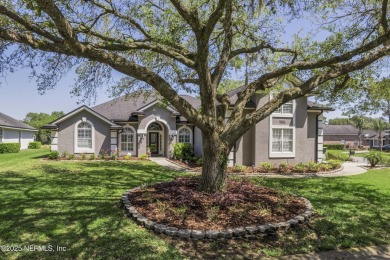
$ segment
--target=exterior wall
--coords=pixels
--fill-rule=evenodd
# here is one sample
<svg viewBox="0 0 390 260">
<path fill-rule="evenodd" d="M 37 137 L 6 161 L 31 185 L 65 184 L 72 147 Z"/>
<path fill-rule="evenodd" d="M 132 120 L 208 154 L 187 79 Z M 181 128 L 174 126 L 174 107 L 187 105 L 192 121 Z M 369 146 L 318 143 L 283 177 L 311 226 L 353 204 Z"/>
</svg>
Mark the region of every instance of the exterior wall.
<svg viewBox="0 0 390 260">
<path fill-rule="evenodd" d="M 139 116 L 137 135 L 138 155 L 145 154 L 147 151 L 147 143 L 148 133 L 147 129 L 149 124 L 152 122 L 159 122 L 163 126 L 164 144 L 164 152 L 163 156 L 170 157 L 173 151 L 172 145 L 176 142 L 176 137 L 173 135 L 177 135 L 176 118 L 171 116 L 171 112 L 164 108 L 163 108 L 156 105 L 149 108 L 144 111 L 144 116 Z"/>
<path fill-rule="evenodd" d="M 236 142 L 235 151 L 235 163 L 241 165 L 247 165 L 249 166 L 254 165 L 254 161 L 253 144 L 254 132 L 254 127 L 252 127 Z"/>
<path fill-rule="evenodd" d="M 111 137 L 111 133 L 108 124 L 87 111 L 84 110 L 71 117 L 62 122 L 58 123 L 58 151 L 61 153 L 65 152 L 71 153 L 75 153 L 75 149 L 74 145 L 75 141 L 75 125 L 84 117 L 93 124 L 94 128 L 94 151 L 95 155 L 98 155 L 101 149 L 111 150 L 111 145 L 110 141 Z"/>
<path fill-rule="evenodd" d="M 202 134 L 201 130 L 197 127 L 194 127 L 193 140 L 194 147 L 194 151 L 195 155 L 199 156 L 203 156 L 203 147 L 202 138 Z"/>
<path fill-rule="evenodd" d="M 249 147 L 249 150 L 252 150 L 254 155 L 253 164 L 257 166 L 261 162 L 268 161 L 274 163 L 288 162 L 291 163 L 306 162 L 312 160 L 314 161 L 316 157 L 316 119 L 315 114 L 311 115 L 308 115 L 307 108 L 307 98 L 306 97 L 295 100 L 294 118 L 286 118 L 281 115 L 279 116 L 273 115 L 261 121 L 254 126 L 254 132 L 252 141 L 253 147 Z M 271 156 L 270 152 L 271 126 L 276 126 L 279 125 L 294 126 L 293 134 L 294 136 L 293 142 L 294 150 L 293 154 L 285 157 L 281 156 Z M 255 101 L 258 108 L 262 106 L 269 101 L 270 97 L 257 95 Z M 240 156 L 240 150 L 235 154 Z M 250 162 L 247 158 L 245 162 Z M 244 146 L 242 149 L 247 150 Z M 241 163 L 245 163 L 243 159 Z M 237 164 L 240 161 L 236 161 Z"/>
<path fill-rule="evenodd" d="M 21 147 L 21 149 L 28 149 L 28 147 L 29 143 L 34 141 L 34 132 L 32 131 L 28 131 L 12 129 L 2 128 L 3 133 L 3 137 L 0 141 L 4 143 L 20 143 Z"/>
<path fill-rule="evenodd" d="M 29 143 L 34 141 L 34 132 L 28 131 L 21 131 L 21 149 L 28 149 L 28 147 Z"/>
</svg>

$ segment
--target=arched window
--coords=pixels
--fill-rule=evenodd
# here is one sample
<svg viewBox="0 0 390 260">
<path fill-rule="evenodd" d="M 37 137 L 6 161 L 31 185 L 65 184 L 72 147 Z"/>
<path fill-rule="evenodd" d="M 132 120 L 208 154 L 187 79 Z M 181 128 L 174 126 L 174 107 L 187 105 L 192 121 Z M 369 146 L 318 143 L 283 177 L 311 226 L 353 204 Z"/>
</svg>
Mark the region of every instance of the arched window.
<svg viewBox="0 0 390 260">
<path fill-rule="evenodd" d="M 187 127 L 183 127 L 179 130 L 178 135 L 178 142 L 183 143 L 191 143 L 191 132 L 189 128 Z"/>
<path fill-rule="evenodd" d="M 127 126 L 121 134 L 121 150 L 124 151 L 134 151 L 134 135 L 135 133 L 133 129 L 128 127 Z"/>
<path fill-rule="evenodd" d="M 81 153 L 85 152 L 89 153 L 90 152 L 94 152 L 93 148 L 94 144 L 94 139 L 93 141 L 94 135 L 94 128 L 91 122 L 84 120 L 83 120 L 76 124 L 75 135 L 75 153 Z"/>
<path fill-rule="evenodd" d="M 155 122 L 151 123 L 148 127 L 148 130 L 160 131 L 163 130 L 160 124 L 159 124 Z"/>
</svg>

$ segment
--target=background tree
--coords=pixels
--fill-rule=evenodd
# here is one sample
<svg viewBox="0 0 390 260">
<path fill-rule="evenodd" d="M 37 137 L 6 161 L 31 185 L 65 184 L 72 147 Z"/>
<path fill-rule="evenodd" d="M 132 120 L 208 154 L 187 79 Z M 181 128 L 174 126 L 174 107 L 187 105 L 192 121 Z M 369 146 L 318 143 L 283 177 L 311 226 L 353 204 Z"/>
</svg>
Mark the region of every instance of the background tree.
<svg viewBox="0 0 390 260">
<path fill-rule="evenodd" d="M 253 125 L 266 118 L 285 102 L 302 97 L 316 90 L 335 95 L 341 90 L 359 88 L 361 85 L 351 84 L 372 73 L 379 66 L 388 66 L 388 60 L 383 60 L 390 52 L 389 0 L 330 1 L 326 0 L 300 1 L 296 0 L 260 1 L 214 0 L 209 1 L 191 0 L 187 1 L 173 0 L 168 1 L 80 0 L 59 1 L 49 0 L 3 0 L 0 5 L 0 63 L 2 72 L 19 67 L 30 67 L 37 79 L 38 89 L 42 91 L 54 87 L 61 76 L 76 66 L 77 79 L 74 88 L 74 94 L 87 98 L 96 94 L 95 89 L 110 82 L 113 71 L 119 72 L 124 76 L 116 85 L 116 93 L 128 92 L 139 87 L 153 88 L 185 117 L 202 130 L 204 161 L 202 173 L 201 188 L 209 192 L 215 192 L 224 188 L 227 176 L 226 167 L 229 152 L 239 138 Z M 276 83 L 291 76 L 300 78 L 292 87 L 281 91 L 257 110 L 244 114 L 245 104 L 256 92 L 266 94 L 275 89 Z M 233 106 L 227 96 L 217 93 L 221 80 L 232 76 L 235 72 L 245 74 L 245 87 Z M 182 90 L 199 93 L 202 109 L 197 111 L 177 93 Z M 291 23 L 302 22 L 302 19 L 312 19 L 307 33 L 302 32 L 292 35 L 285 32 Z M 233 109 L 230 118 L 224 123 L 227 108 Z"/>
<path fill-rule="evenodd" d="M 51 141 L 51 131 L 46 129 L 42 129 L 42 125 L 43 126 L 55 120 L 64 115 L 65 114 L 61 111 L 55 111 L 50 114 L 42 113 L 37 113 L 31 112 L 27 113 L 25 117 L 22 121 L 27 124 L 32 126 L 38 129 L 38 131 L 35 136 L 36 141 L 39 141 L 45 144 L 50 143 Z"/>
<path fill-rule="evenodd" d="M 363 130 L 367 129 L 368 127 L 367 123 L 364 117 L 362 116 L 355 116 L 351 118 L 351 120 L 354 126 L 358 129 L 359 143 L 358 145 L 359 147 L 360 148 L 362 144 L 362 138 Z"/>
<path fill-rule="evenodd" d="M 379 150 L 382 151 L 383 143 L 383 138 L 382 133 L 383 131 L 388 129 L 389 126 L 383 119 L 379 118 L 373 121 L 372 128 L 378 133 L 379 145 Z"/>
</svg>

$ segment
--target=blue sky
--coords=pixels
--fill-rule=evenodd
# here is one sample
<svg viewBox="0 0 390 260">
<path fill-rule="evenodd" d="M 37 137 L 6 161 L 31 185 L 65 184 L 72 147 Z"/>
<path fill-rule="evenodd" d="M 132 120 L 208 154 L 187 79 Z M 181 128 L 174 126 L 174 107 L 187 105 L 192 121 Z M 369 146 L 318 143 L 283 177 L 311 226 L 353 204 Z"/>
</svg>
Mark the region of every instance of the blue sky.
<svg viewBox="0 0 390 260">
<path fill-rule="evenodd" d="M 78 97 L 73 97 L 70 93 L 71 89 L 71 85 L 75 78 L 75 74 L 70 74 L 59 82 L 55 89 L 49 90 L 43 95 L 39 95 L 36 84 L 34 79 L 30 80 L 29 77 L 30 72 L 27 68 L 13 73 L 9 73 L 6 79 L 0 78 L 1 85 L 0 88 L 0 112 L 1 112 L 17 119 L 22 120 L 28 112 L 38 112 L 50 113 L 54 111 L 62 111 L 66 113 L 84 104 L 89 106 L 95 103 L 78 103 Z M 111 99 L 104 86 L 99 92 L 96 104 L 102 103 Z M 341 116 L 341 111 L 336 111 L 334 112 L 326 113 L 325 115 L 328 119 Z"/>
</svg>

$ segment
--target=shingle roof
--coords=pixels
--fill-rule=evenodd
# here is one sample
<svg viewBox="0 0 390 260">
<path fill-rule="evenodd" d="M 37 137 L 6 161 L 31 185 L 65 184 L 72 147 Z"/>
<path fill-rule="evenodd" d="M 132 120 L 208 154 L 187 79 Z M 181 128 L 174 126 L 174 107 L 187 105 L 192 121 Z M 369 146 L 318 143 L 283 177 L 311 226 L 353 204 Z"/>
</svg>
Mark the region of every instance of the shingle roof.
<svg viewBox="0 0 390 260">
<path fill-rule="evenodd" d="M 307 107 L 308 109 L 317 110 L 321 110 L 334 111 L 334 109 L 330 107 L 314 102 L 310 101 L 307 101 Z"/>
<path fill-rule="evenodd" d="M 323 128 L 324 135 L 358 135 L 358 130 L 355 126 L 351 125 L 324 125 Z M 365 129 L 367 130 L 363 130 L 362 135 L 366 135 L 369 139 L 370 138 L 377 136 L 378 134 L 375 130 L 369 129 Z M 382 137 L 384 137 L 388 133 L 382 132 Z"/>
<path fill-rule="evenodd" d="M 147 96 L 122 96 L 114 99 L 105 103 L 92 107 L 91 109 L 111 120 L 116 121 L 130 121 L 135 120 L 132 113 L 153 102 L 157 99 L 157 94 L 151 93 Z M 194 97 L 187 95 L 180 95 L 197 110 L 201 105 L 200 100 Z"/>
<path fill-rule="evenodd" d="M 7 115 L 0 112 L 0 127 L 7 127 L 23 129 L 32 130 L 37 130 L 37 129 L 26 124 Z"/>
</svg>

